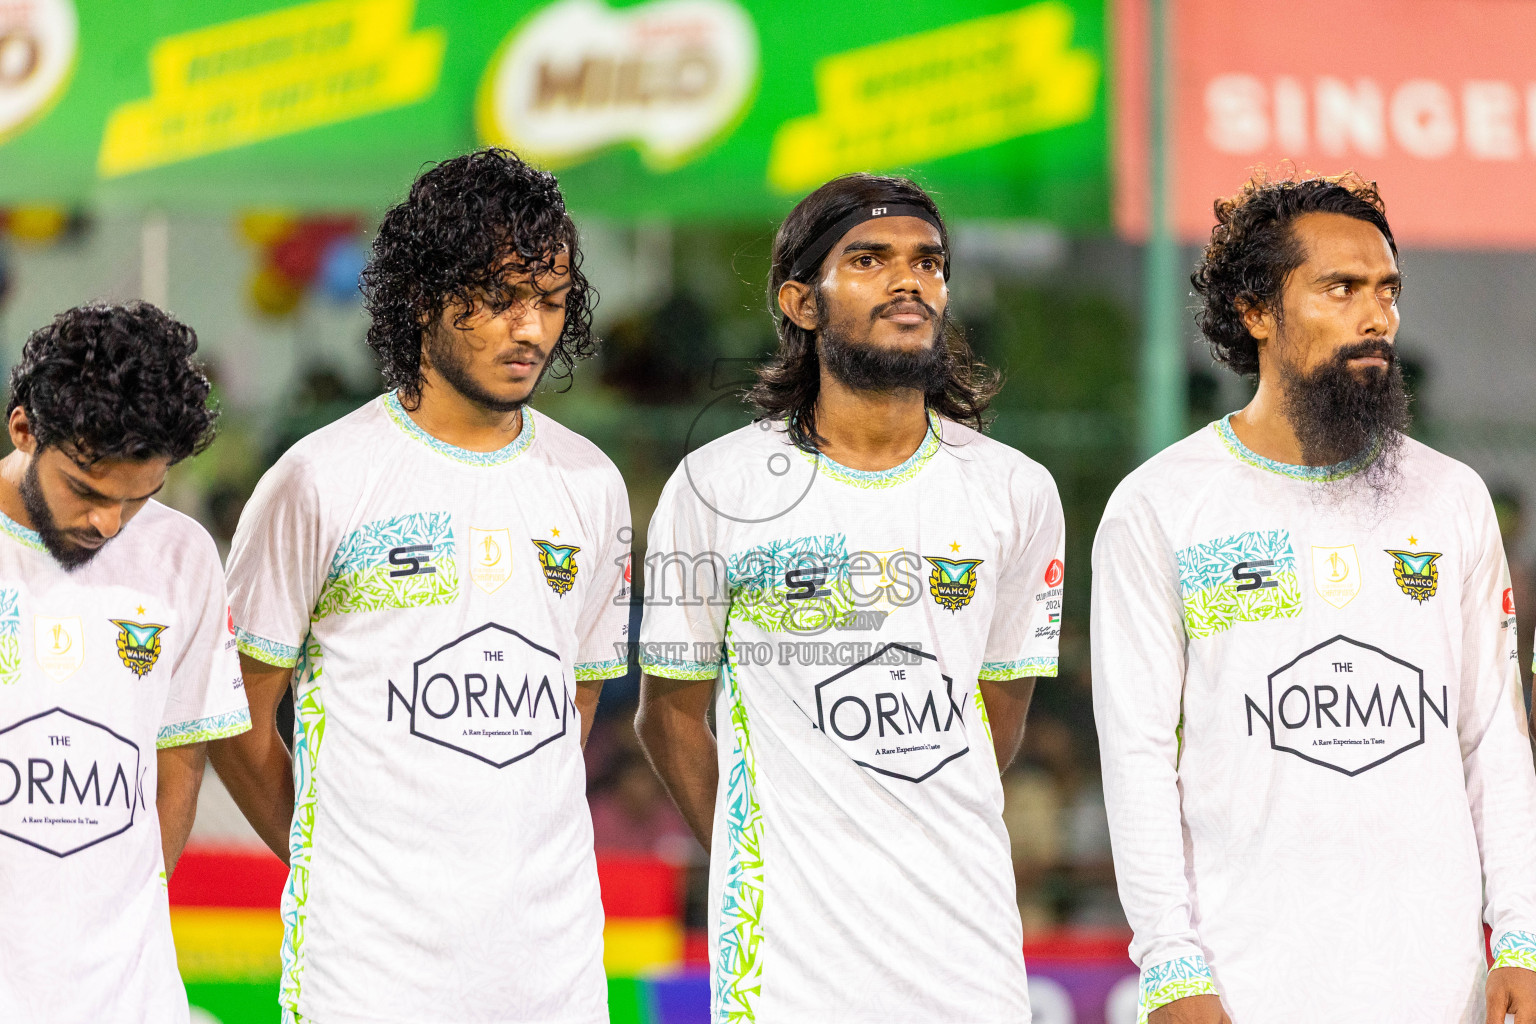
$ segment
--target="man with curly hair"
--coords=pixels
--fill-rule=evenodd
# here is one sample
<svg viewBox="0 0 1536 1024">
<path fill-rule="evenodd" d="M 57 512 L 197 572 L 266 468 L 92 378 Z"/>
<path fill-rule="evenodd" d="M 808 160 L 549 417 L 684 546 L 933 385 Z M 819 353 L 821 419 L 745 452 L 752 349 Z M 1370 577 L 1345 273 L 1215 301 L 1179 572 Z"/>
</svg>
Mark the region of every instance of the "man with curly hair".
<svg viewBox="0 0 1536 1024">
<path fill-rule="evenodd" d="M 149 304 L 71 308 L 29 337 L 11 374 L 7 429 L 15 450 L 0 462 L 0 922 L 0 1019 L 10 1024 L 121 1020 L 187 1022 L 190 1016 L 172 942 L 166 887 L 192 826 L 208 742 L 250 728 L 218 554 L 211 536 L 194 521 L 154 501 L 171 465 L 202 450 L 213 440 L 215 413 L 208 405 L 209 382 L 192 358 L 198 343 L 193 330 Z"/>
<path fill-rule="evenodd" d="M 1152 458 L 1116 488 L 1095 540 L 1092 624 L 1094 695 L 1119 892 L 1134 932 L 1130 953 L 1141 969 L 1141 1019 L 1157 1024 L 1402 1021 L 1536 1023 L 1536 788 L 1515 662 L 1514 618 L 1503 607 L 1510 581 L 1490 494 L 1473 470 L 1405 436 L 1408 405 L 1396 349 L 1402 281 L 1395 242 L 1375 186 L 1354 176 L 1254 181 L 1216 206 L 1217 222 L 1192 281 L 1202 302 L 1197 320 L 1217 360 L 1258 381 L 1250 403 Z M 1491 928 L 1492 970 L 1485 963 L 1483 922 Z"/>
<path fill-rule="evenodd" d="M 578 238 L 555 180 L 503 150 L 484 150 L 427 169 L 381 223 L 363 279 L 370 334 L 391 391 L 292 447 L 260 482 L 238 525 L 228 564 L 235 625 L 255 724 L 251 733 L 215 751 L 215 766 L 258 833 L 291 867 L 284 893 L 281 1004 L 285 1020 L 337 1024 L 354 1021 L 591 1024 L 607 1020 L 599 895 L 581 752 L 604 679 L 624 674 L 628 601 L 621 596 L 629 544 L 627 494 L 616 468 L 593 444 L 528 406 L 547 370 L 561 376 L 594 350 L 589 324 L 595 297 L 582 273 Z M 297 711 L 292 758 L 275 728 L 275 708 L 291 684 Z"/>
<path fill-rule="evenodd" d="M 1055 485 L 1043 466 L 981 432 L 998 376 L 977 361 L 949 316 L 949 238 L 937 205 L 923 189 L 906 179 L 852 173 L 817 188 L 789 214 L 774 241 L 769 287 L 781 344 L 748 396 L 762 418 L 690 453 L 668 483 L 651 523 L 638 730 L 643 745 L 701 843 L 711 850 L 710 909 L 711 1019 L 715 1024 L 890 1021 L 1027 1022 L 1028 989 L 1000 775 L 1018 750 L 1036 677 L 1056 675 L 1063 562 L 1063 517 Z"/>
</svg>

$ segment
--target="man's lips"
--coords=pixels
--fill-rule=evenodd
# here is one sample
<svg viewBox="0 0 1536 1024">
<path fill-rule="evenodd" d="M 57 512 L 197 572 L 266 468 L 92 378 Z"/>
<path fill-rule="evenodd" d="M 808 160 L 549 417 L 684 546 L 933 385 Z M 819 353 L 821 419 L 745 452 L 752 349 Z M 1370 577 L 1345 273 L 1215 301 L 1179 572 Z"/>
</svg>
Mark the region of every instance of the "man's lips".
<svg viewBox="0 0 1536 1024">
<path fill-rule="evenodd" d="M 928 321 L 930 317 L 927 309 L 923 306 L 912 304 L 904 304 L 886 309 L 880 314 L 879 318 L 902 324 L 918 324 Z"/>
</svg>

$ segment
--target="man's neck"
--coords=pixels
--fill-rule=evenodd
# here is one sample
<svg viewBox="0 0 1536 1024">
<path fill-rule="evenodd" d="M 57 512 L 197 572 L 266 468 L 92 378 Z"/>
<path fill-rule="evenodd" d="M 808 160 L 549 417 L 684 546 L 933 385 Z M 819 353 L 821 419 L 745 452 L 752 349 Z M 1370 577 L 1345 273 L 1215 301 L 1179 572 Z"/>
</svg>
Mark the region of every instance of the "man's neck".
<svg viewBox="0 0 1536 1024">
<path fill-rule="evenodd" d="M 836 380 L 823 367 L 815 412 L 816 430 L 825 440 L 820 449 L 823 455 L 848 468 L 870 472 L 884 471 L 900 465 L 913 455 L 922 444 L 930 429 L 923 394 L 915 389 L 905 389 L 890 394 L 853 390 Z"/>
<path fill-rule="evenodd" d="M 27 455 L 16 449 L 0 460 L 0 512 L 18 524 L 29 529 L 36 529 L 27 511 L 21 495 L 21 484 L 28 468 Z"/>
<path fill-rule="evenodd" d="M 1230 421 L 1234 432 L 1243 445 L 1261 457 L 1287 465 L 1308 465 L 1293 427 L 1284 412 L 1284 398 L 1279 384 L 1273 382 L 1273 375 L 1267 376 L 1261 375 L 1259 386 L 1252 400 L 1241 410 L 1233 414 Z"/>
<path fill-rule="evenodd" d="M 421 399 L 416 408 L 407 410 L 412 420 L 434 438 L 456 447 L 475 452 L 492 452 L 500 450 L 517 438 L 522 428 L 522 409 L 506 412 L 490 410 L 466 398 L 451 387 L 433 381 L 429 378 L 421 387 Z"/>
</svg>

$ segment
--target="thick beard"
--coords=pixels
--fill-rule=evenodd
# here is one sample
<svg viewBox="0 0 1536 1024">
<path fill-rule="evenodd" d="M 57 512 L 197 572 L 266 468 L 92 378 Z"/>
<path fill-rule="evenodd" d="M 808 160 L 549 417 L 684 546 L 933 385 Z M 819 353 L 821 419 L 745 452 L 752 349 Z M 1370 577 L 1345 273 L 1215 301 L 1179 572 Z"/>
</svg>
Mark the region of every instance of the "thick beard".
<svg viewBox="0 0 1536 1024">
<path fill-rule="evenodd" d="M 19 486 L 19 492 L 25 509 L 46 550 L 68 573 L 86 564 L 105 548 L 106 544 L 93 548 L 85 548 L 70 543 L 65 535 L 59 530 L 42 493 L 37 468 L 37 458 L 33 456 Z"/>
<path fill-rule="evenodd" d="M 426 341 L 426 354 L 432 366 L 449 386 L 467 400 L 488 411 L 498 413 L 510 413 L 520 411 L 537 391 L 552 361 L 548 358 L 540 370 L 534 386 L 524 398 L 516 400 L 505 400 L 491 394 L 474 379 L 468 368 L 468 359 L 464 358 L 452 339 L 445 336 L 446 332 L 438 328 L 429 332 Z"/>
<path fill-rule="evenodd" d="M 1394 348 L 1385 341 L 1365 341 L 1340 350 L 1327 362 L 1305 375 L 1282 364 L 1281 381 L 1285 412 L 1308 466 L 1329 466 L 1357 459 L 1371 459 L 1356 476 L 1371 490 L 1382 496 L 1395 489 L 1400 477 L 1400 454 L 1410 421 L 1410 400 Z M 1350 358 L 1377 355 L 1389 362 L 1385 370 L 1368 370 L 1362 378 L 1347 366 Z"/>
<path fill-rule="evenodd" d="M 818 333 L 818 351 L 823 364 L 833 377 L 851 390 L 885 393 L 912 388 L 926 395 L 942 392 L 947 381 L 948 363 L 944 340 L 948 325 L 948 311 L 941 315 L 929 309 L 934 332 L 930 343 L 918 349 L 887 349 L 864 340 L 856 340 L 845 323 L 830 321 Z M 871 321 L 879 317 L 882 307 L 872 311 Z"/>
</svg>

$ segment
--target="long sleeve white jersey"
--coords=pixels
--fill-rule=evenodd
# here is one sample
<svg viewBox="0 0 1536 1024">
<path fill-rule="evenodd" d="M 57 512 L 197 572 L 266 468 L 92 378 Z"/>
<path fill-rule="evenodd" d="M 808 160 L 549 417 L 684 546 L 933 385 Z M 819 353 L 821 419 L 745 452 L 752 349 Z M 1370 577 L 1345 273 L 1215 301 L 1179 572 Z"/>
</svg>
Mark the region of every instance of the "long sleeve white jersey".
<svg viewBox="0 0 1536 1024">
<path fill-rule="evenodd" d="M 1119 889 L 1134 935 L 1130 953 L 1141 969 L 1141 1014 L 1184 995 L 1217 992 L 1235 1022 L 1481 1021 L 1485 971 L 1483 919 L 1491 926 L 1496 964 L 1536 968 L 1536 790 L 1517 675 L 1513 616 L 1505 612 L 1510 582 L 1491 501 L 1471 469 L 1410 439 L 1401 452 L 1401 481 L 1390 498 L 1377 499 L 1348 466 L 1314 468 L 1281 465 L 1247 450 L 1224 419 L 1164 451 L 1125 479 L 1109 502 L 1094 548 L 1092 636 L 1095 705 Z"/>
</svg>

